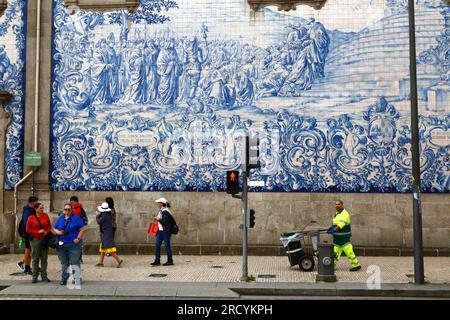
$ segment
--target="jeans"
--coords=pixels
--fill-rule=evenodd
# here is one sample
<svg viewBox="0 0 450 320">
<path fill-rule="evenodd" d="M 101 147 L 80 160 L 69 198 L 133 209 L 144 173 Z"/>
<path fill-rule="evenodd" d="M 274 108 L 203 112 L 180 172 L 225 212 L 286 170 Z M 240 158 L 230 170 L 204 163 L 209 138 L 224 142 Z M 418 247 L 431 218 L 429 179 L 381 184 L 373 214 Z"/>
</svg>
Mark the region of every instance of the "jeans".
<svg viewBox="0 0 450 320">
<path fill-rule="evenodd" d="M 42 277 L 46 277 L 47 275 L 47 266 L 48 252 L 48 248 L 42 248 L 41 244 L 42 240 L 36 239 L 32 239 L 31 242 L 31 251 L 32 263 L 33 277 L 38 277 L 38 276 L 40 272 Z M 39 261 L 41 265 L 40 269 L 39 267 Z"/>
<path fill-rule="evenodd" d="M 76 266 L 80 272 L 80 258 L 82 250 L 82 240 L 77 244 L 73 243 L 69 244 L 65 244 L 60 248 L 56 249 L 61 265 L 62 274 L 61 277 L 62 281 L 66 282 L 69 277 L 68 269 L 69 265 Z M 79 277 L 80 273 L 75 272 L 74 278 Z"/>
<path fill-rule="evenodd" d="M 170 242 L 171 234 L 166 232 L 162 231 L 159 230 L 156 236 L 156 242 L 155 246 L 156 246 L 155 258 L 155 262 L 160 262 L 161 250 L 161 245 L 164 240 L 164 242 L 165 247 L 167 254 L 167 262 L 169 262 L 173 263 L 173 260 L 171 247 Z"/>
</svg>

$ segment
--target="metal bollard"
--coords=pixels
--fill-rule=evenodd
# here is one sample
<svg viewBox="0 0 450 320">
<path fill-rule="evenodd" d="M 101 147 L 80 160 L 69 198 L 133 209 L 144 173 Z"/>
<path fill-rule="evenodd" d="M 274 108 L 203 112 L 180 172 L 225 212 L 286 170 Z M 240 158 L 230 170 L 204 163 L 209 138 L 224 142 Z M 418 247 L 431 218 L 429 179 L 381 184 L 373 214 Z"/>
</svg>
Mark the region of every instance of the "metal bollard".
<svg viewBox="0 0 450 320">
<path fill-rule="evenodd" d="M 337 281 L 336 276 L 334 270 L 334 245 L 322 243 L 318 245 L 318 273 L 316 277 L 316 281 L 335 282 Z"/>
</svg>

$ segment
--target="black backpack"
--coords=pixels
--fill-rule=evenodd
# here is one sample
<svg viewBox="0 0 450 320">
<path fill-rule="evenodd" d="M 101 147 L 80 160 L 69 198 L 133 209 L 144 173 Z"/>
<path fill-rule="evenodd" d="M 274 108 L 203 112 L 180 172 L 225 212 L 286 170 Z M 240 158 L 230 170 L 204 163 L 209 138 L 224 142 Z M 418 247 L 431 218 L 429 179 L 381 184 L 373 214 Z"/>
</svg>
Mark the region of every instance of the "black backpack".
<svg viewBox="0 0 450 320">
<path fill-rule="evenodd" d="M 169 214 L 171 222 L 171 234 L 175 234 L 174 235 L 178 234 L 179 230 L 179 228 L 173 216 L 170 212 L 170 211 L 167 210 L 168 215 Z"/>
</svg>

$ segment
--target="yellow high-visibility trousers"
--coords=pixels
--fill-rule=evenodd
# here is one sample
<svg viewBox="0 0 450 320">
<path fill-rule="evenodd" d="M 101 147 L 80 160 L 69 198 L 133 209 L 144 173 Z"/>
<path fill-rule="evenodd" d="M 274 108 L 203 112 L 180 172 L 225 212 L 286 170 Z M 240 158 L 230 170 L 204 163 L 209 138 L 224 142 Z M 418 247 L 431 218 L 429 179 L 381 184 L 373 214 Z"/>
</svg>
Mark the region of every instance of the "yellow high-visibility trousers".
<svg viewBox="0 0 450 320">
<path fill-rule="evenodd" d="M 349 259 L 352 266 L 352 267 L 356 267 L 360 266 L 360 264 L 353 250 L 353 246 L 349 243 L 341 247 L 336 245 L 334 246 L 335 260 L 334 259 L 335 266 L 339 260 L 342 253 L 343 251 Z"/>
</svg>

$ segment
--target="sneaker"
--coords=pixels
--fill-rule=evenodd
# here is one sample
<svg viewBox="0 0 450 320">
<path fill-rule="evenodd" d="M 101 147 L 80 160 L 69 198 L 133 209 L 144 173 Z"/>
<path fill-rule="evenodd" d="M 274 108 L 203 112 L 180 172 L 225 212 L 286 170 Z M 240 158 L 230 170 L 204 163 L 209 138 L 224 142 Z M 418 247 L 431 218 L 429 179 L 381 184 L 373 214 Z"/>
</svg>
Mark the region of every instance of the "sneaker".
<svg viewBox="0 0 450 320">
<path fill-rule="evenodd" d="M 352 271 L 351 272 L 357 271 L 361 269 L 361 266 L 356 266 L 358 267 L 353 267 L 348 271 Z"/>
<path fill-rule="evenodd" d="M 32 269 L 30 268 L 25 268 L 24 274 L 25 273 L 27 275 L 33 275 Z"/>
<path fill-rule="evenodd" d="M 123 263 L 123 260 L 120 260 L 116 267 L 116 268 L 120 268 L 122 263 Z"/>
<path fill-rule="evenodd" d="M 49 278 L 46 276 L 41 276 L 42 281 L 46 283 L 47 283 L 51 282 Z"/>
<path fill-rule="evenodd" d="M 23 261 L 21 261 L 16 264 L 20 271 L 25 272 L 25 267 Z"/>
<path fill-rule="evenodd" d="M 61 280 L 60 283 L 60 285 L 64 285 L 64 287 L 67 283 L 67 280 Z"/>
<path fill-rule="evenodd" d="M 104 267 L 104 264 L 102 263 L 98 263 L 94 266 L 97 267 Z"/>
<path fill-rule="evenodd" d="M 162 265 L 164 266 L 171 266 L 175 264 L 172 262 L 167 262 Z"/>
<path fill-rule="evenodd" d="M 154 261 L 156 262 L 151 263 L 151 266 L 159 266 L 162 264 L 159 262 Z"/>
<path fill-rule="evenodd" d="M 38 282 L 38 277 L 37 276 L 33 276 L 32 278 L 32 282 L 33 284 Z"/>
</svg>

